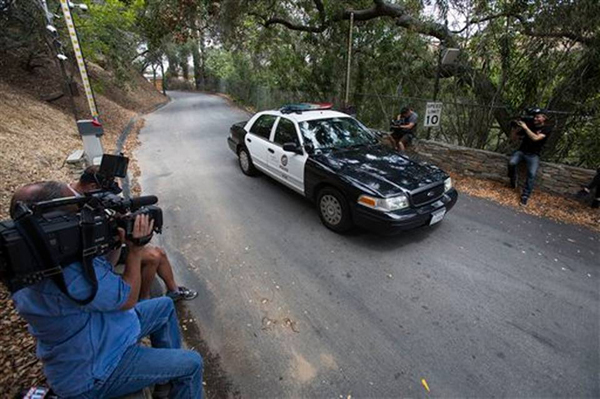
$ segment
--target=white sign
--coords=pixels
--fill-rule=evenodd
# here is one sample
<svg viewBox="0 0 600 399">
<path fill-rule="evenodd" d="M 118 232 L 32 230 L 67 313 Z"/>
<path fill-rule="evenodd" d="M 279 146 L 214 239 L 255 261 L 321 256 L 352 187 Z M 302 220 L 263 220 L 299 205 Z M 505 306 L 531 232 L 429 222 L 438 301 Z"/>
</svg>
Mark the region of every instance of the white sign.
<svg viewBox="0 0 600 399">
<path fill-rule="evenodd" d="M 426 110 L 424 122 L 424 127 L 438 127 L 440 124 L 443 102 L 428 102 L 426 105 Z"/>
</svg>

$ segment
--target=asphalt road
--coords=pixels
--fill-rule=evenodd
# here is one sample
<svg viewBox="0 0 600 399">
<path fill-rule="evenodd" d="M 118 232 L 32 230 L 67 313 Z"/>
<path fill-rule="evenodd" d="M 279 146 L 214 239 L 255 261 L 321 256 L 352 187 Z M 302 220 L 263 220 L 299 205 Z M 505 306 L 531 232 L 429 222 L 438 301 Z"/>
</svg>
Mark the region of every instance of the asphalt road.
<svg viewBox="0 0 600 399">
<path fill-rule="evenodd" d="M 227 148 L 226 139 L 231 124 L 249 117 L 219 96 L 173 92 L 171 104 L 148 116 L 140 137 L 142 143 L 136 155 L 142 170 L 141 181 L 144 193 L 159 195 L 167 227 L 161 241 L 176 264 L 178 280 L 202 292 L 189 306 L 211 350 L 220 355 L 224 369 L 243 397 L 492 397 L 600 397 L 599 316 L 600 235 L 585 229 L 532 217 L 478 198 L 461 195 L 457 204 L 441 224 L 394 237 L 380 237 L 360 230 L 346 237 L 333 233 L 322 226 L 312 204 L 266 177 L 250 178 L 240 172 L 235 155 Z M 426 380 L 431 392 L 426 391 L 421 380 Z"/>
</svg>

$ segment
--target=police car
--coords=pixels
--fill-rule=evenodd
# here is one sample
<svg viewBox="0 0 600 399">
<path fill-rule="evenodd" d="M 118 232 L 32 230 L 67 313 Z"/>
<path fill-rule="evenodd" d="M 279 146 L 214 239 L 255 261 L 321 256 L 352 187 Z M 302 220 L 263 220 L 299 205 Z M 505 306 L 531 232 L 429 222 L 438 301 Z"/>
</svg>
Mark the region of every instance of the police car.
<svg viewBox="0 0 600 399">
<path fill-rule="evenodd" d="M 229 147 L 238 156 L 240 169 L 245 175 L 254 176 L 262 172 L 316 203 L 317 210 L 324 225 L 333 231 L 344 232 L 357 225 L 379 233 L 387 234 L 440 222 L 457 201 L 458 192 L 453 188 L 451 178 L 438 167 L 414 161 L 381 143 L 376 135 L 357 120 L 346 114 L 332 110 L 329 104 L 292 104 L 273 111 L 265 111 L 255 114 L 250 120 L 234 124 L 227 139 Z"/>
</svg>

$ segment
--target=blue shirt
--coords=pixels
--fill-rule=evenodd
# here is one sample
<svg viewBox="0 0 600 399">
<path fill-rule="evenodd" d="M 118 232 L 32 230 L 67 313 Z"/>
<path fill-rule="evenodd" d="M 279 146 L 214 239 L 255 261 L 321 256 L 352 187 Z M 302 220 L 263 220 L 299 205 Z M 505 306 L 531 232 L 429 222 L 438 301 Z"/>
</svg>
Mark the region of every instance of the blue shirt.
<svg viewBox="0 0 600 399">
<path fill-rule="evenodd" d="M 95 298 L 89 305 L 81 306 L 64 295 L 52 280 L 48 279 L 20 290 L 13 294 L 12 298 L 20 315 L 28 322 L 30 332 L 37 340 L 37 356 L 43 361 L 45 374 L 52 389 L 60 396 L 76 396 L 93 388 L 95 382 L 101 382 L 108 378 L 119 362 L 126 349 L 136 343 L 140 334 L 140 322 L 134 309 L 124 311 L 119 309 L 127 300 L 131 287 L 112 271 L 112 265 L 103 257 L 97 257 L 93 262 L 98 282 L 98 290 Z M 91 292 L 91 286 L 84 277 L 81 263 L 77 262 L 66 267 L 63 272 L 68 289 L 73 298 L 86 299 Z"/>
</svg>

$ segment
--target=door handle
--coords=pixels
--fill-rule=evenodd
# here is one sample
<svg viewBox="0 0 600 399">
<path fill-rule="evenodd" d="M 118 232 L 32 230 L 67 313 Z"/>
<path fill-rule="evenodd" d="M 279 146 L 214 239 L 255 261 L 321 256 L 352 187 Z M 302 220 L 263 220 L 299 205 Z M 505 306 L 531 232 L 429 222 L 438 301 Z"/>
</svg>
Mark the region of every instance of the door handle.
<svg viewBox="0 0 600 399">
<path fill-rule="evenodd" d="M 252 142 L 252 140 L 250 138 L 246 138 L 247 143 L 248 142 Z"/>
<path fill-rule="evenodd" d="M 276 152 L 272 149 L 270 148 L 267 150 L 271 153 L 275 153 Z"/>
</svg>

